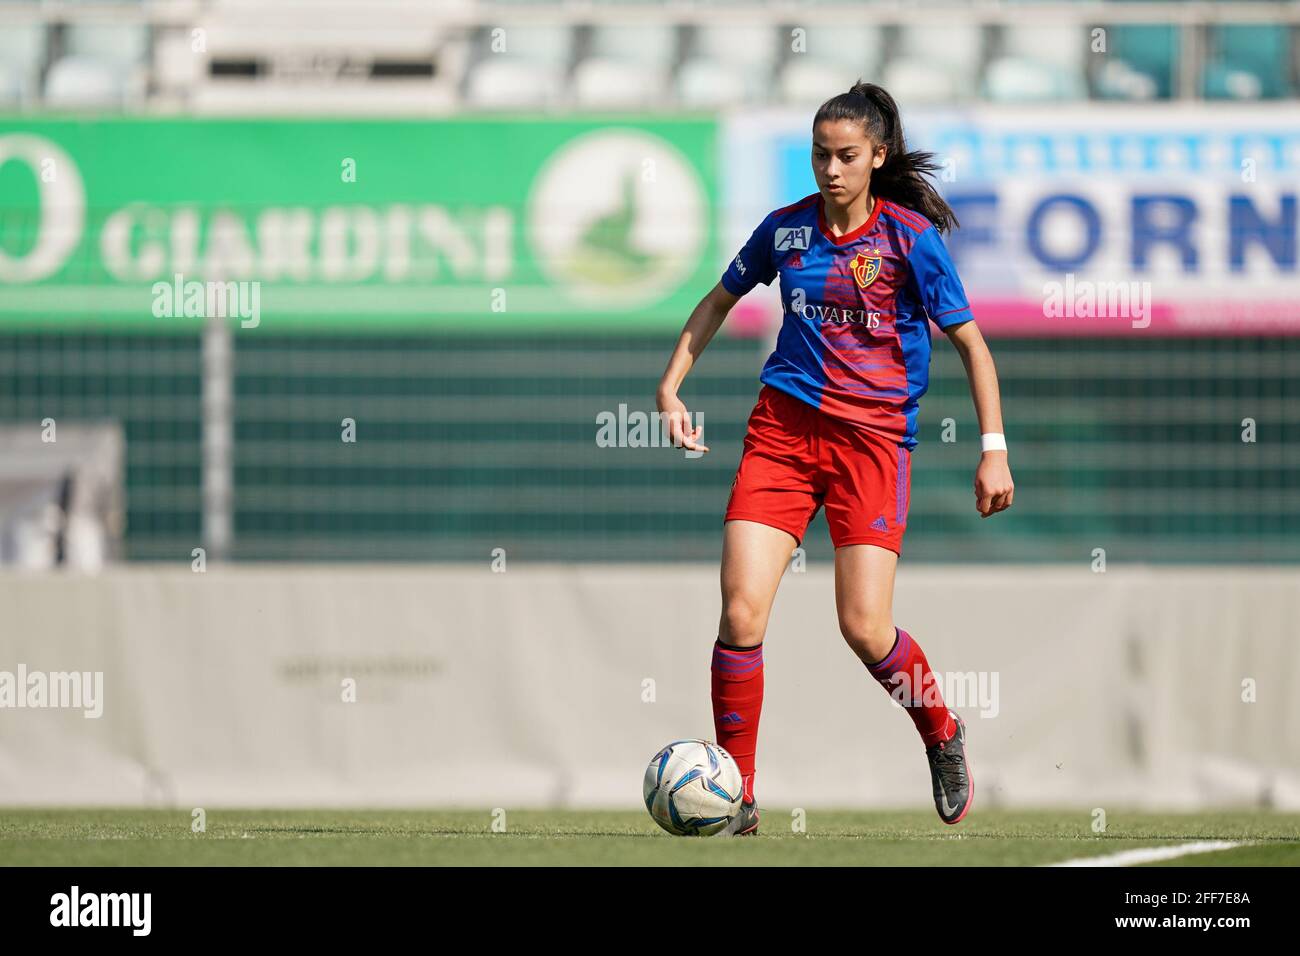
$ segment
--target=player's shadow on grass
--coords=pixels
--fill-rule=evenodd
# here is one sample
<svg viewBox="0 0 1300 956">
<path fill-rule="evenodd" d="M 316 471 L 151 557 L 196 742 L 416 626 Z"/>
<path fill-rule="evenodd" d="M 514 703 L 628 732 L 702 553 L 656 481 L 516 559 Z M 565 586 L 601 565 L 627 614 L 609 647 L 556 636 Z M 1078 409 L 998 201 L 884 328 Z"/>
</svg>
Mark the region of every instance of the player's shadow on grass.
<svg viewBox="0 0 1300 956">
<path fill-rule="evenodd" d="M 336 827 L 278 826 L 269 826 L 265 827 L 252 827 L 240 828 L 245 832 L 270 833 L 317 834 L 342 833 L 378 835 L 386 834 L 385 831 L 373 828 L 340 826 Z M 386 831 L 392 835 L 402 835 L 405 831 Z"/>
<path fill-rule="evenodd" d="M 340 826 L 332 827 L 285 825 L 241 828 L 242 832 L 257 833 L 307 835 L 338 834 L 353 834 L 386 837 L 427 836 L 480 836 L 498 838 L 510 838 L 549 839 L 603 837 L 638 838 L 657 838 L 659 834 L 652 832 L 608 830 L 577 830 L 562 832 L 540 832 L 528 829 L 518 828 L 495 833 L 483 828 L 456 827 L 452 826 L 400 828 Z"/>
</svg>

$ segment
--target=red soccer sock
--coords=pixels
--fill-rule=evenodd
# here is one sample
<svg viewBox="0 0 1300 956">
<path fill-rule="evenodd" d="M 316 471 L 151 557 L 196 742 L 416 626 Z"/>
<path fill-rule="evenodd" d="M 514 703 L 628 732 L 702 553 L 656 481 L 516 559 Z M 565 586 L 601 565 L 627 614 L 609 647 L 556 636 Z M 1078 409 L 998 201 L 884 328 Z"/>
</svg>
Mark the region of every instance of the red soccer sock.
<svg viewBox="0 0 1300 956">
<path fill-rule="evenodd" d="M 744 799 L 753 800 L 753 779 L 755 772 L 755 751 L 764 690 L 762 644 L 749 648 L 732 647 L 717 640 L 714 645 L 711 669 L 712 704 L 717 742 L 735 759 L 743 778 Z"/>
<path fill-rule="evenodd" d="M 885 658 L 873 664 L 866 665 L 869 672 L 888 693 L 906 708 L 927 748 L 951 738 L 956 732 L 956 726 L 942 697 L 938 683 L 921 648 L 906 631 L 895 627 L 896 634 L 894 646 Z"/>
</svg>

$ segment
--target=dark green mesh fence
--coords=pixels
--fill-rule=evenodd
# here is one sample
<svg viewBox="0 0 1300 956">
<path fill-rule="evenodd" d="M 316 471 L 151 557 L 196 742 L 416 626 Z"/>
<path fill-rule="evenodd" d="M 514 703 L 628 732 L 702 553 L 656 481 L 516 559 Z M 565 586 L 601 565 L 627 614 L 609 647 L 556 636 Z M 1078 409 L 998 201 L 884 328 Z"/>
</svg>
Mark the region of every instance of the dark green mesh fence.
<svg viewBox="0 0 1300 956">
<path fill-rule="evenodd" d="M 767 347 L 750 340 L 717 338 L 688 381 L 682 397 L 703 417 L 710 454 L 691 462 L 675 449 L 598 447 L 596 437 L 599 412 L 653 411 L 654 389 L 675 337 L 501 337 L 281 336 L 234 332 L 234 557 L 239 559 L 487 561 L 494 547 L 518 561 L 715 559 L 720 553 L 721 518 Z M 1085 561 L 1100 547 L 1111 562 L 1300 561 L 1300 341 L 1292 339 L 995 340 L 992 345 L 1000 374 L 1017 499 L 1013 510 L 984 521 L 975 513 L 971 485 L 978 454 L 977 430 L 962 364 L 941 335 L 936 335 L 931 391 L 923 400 L 904 557 L 916 561 Z M 201 359 L 199 337 L 0 334 L 0 420 L 38 425 L 41 420 L 121 420 L 128 440 L 128 555 L 134 559 L 186 560 L 201 540 Z M 830 557 L 830 543 L 820 514 L 805 541 L 811 559 Z M 956 421 L 957 444 L 940 441 L 945 418 Z M 357 442 L 342 442 L 343 419 L 355 419 Z M 1246 418 L 1256 422 L 1256 443 L 1241 441 Z"/>
</svg>

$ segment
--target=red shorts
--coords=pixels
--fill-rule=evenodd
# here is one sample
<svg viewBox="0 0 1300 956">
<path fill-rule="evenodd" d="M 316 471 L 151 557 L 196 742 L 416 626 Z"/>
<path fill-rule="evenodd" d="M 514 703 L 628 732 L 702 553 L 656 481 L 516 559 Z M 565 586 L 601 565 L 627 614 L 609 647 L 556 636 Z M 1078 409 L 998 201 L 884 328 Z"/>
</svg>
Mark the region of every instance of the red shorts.
<svg viewBox="0 0 1300 956">
<path fill-rule="evenodd" d="M 800 543 L 809 523 L 823 504 L 834 547 L 871 543 L 901 554 L 910 490 L 910 452 L 900 444 L 831 417 L 803 401 L 769 385 L 764 385 L 749 420 L 742 455 L 723 522 L 742 518 L 785 530 Z"/>
</svg>

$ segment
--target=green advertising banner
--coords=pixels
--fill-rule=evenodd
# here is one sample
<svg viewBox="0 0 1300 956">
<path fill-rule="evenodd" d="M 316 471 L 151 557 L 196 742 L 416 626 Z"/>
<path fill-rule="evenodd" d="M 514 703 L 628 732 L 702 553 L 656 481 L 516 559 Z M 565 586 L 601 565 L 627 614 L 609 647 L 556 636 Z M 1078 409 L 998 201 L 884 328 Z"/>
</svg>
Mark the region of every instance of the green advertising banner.
<svg viewBox="0 0 1300 956">
<path fill-rule="evenodd" d="M 712 120 L 570 120 L 326 121 L 126 118 L 99 120 L 0 120 L 0 328 L 197 331 L 206 315 L 224 315 L 241 328 L 489 332 L 509 328 L 618 330 L 680 326 L 726 264 L 717 253 L 714 166 L 716 127 Z"/>
</svg>

